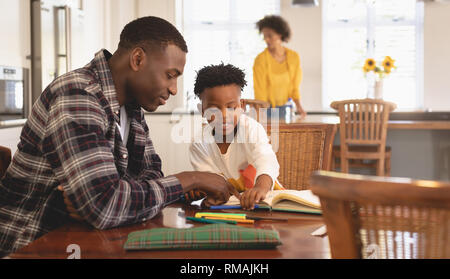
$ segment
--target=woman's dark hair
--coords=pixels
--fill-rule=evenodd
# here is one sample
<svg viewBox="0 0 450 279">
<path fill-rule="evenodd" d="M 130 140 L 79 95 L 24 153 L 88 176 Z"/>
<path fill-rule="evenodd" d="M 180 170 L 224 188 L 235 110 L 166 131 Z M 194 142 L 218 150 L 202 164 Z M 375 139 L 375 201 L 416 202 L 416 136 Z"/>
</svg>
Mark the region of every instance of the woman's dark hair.
<svg viewBox="0 0 450 279">
<path fill-rule="evenodd" d="M 187 53 L 188 51 L 186 43 L 183 37 L 173 25 L 164 19 L 157 17 L 149 16 L 145 17 L 139 18 L 127 24 L 123 29 L 120 35 L 119 47 L 129 49 L 138 46 L 146 45 L 150 47 L 155 46 L 164 48 L 169 44 L 173 44 L 179 47 L 183 52 Z"/>
<path fill-rule="evenodd" d="M 238 85 L 242 90 L 247 84 L 245 78 L 245 73 L 240 69 L 230 64 L 225 65 L 222 63 L 218 65 L 212 65 L 204 67 L 198 71 L 194 87 L 194 92 L 196 96 L 200 96 L 201 93 L 207 88 L 214 88 L 212 87 L 234 84 Z"/>
<path fill-rule="evenodd" d="M 267 15 L 262 19 L 257 22 L 256 25 L 260 33 L 261 33 L 263 28 L 269 28 L 273 30 L 280 35 L 283 42 L 288 42 L 290 38 L 291 34 L 290 28 L 288 24 L 282 17 L 275 15 Z"/>
</svg>

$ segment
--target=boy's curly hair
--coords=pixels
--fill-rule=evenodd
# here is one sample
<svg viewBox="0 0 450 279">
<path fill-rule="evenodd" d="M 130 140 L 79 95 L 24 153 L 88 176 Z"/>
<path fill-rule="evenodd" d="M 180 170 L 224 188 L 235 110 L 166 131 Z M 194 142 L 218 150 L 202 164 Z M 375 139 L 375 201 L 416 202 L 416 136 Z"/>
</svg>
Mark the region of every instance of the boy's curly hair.
<svg viewBox="0 0 450 279">
<path fill-rule="evenodd" d="M 290 28 L 288 24 L 281 16 L 273 15 L 267 15 L 262 19 L 257 22 L 256 25 L 260 33 L 261 33 L 263 28 L 269 28 L 273 30 L 280 35 L 283 42 L 288 42 L 290 38 L 291 34 L 291 32 Z"/>
<path fill-rule="evenodd" d="M 238 85 L 242 90 L 247 84 L 245 77 L 245 73 L 240 69 L 230 64 L 224 65 L 224 63 L 220 63 L 222 64 L 206 66 L 198 71 L 194 87 L 194 91 L 195 95 L 199 97 L 202 92 L 207 88 L 211 88 L 219 86 L 234 84 Z"/>
</svg>

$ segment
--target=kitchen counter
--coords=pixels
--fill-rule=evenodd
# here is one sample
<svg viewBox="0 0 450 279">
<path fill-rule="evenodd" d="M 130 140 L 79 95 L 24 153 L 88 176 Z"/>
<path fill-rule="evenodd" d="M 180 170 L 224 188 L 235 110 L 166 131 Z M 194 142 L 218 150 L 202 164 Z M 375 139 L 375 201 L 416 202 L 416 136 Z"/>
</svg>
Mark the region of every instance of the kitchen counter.
<svg viewBox="0 0 450 279">
<path fill-rule="evenodd" d="M 9 128 L 23 126 L 27 120 L 28 119 L 12 119 L 10 120 L 1 120 L 0 123 L 0 129 L 3 128 Z"/>
<path fill-rule="evenodd" d="M 418 121 L 450 121 L 450 111 L 438 111 L 434 112 L 430 111 L 395 111 L 390 113 L 390 120 Z M 168 115 L 175 114 L 188 115 L 199 114 L 198 110 L 190 110 L 178 109 L 173 111 L 174 112 L 168 111 L 146 112 L 144 114 L 153 115 Z M 310 115 L 337 116 L 338 114 L 334 111 L 313 111 L 307 112 L 309 116 Z"/>
<path fill-rule="evenodd" d="M 422 179 L 450 181 L 450 120 L 393 120 L 389 119 L 386 145 L 391 147 L 392 151 L 391 166 L 391 175 L 395 177 L 406 177 L 418 179 Z M 295 120 L 292 122 L 307 123 L 323 123 L 336 124 L 340 123 L 338 115 L 312 115 L 308 114 L 304 120 Z M 335 137 L 334 145 L 339 145 L 340 139 L 339 129 Z M 366 173 L 370 175 L 375 173 Z"/>
<path fill-rule="evenodd" d="M 393 120 L 391 117 L 388 123 L 388 129 L 396 129 L 419 130 L 450 130 L 450 120 Z M 291 122 L 308 123 L 318 123 L 339 124 L 340 121 L 338 116 L 332 115 L 312 115 L 308 114 L 304 120 L 298 120 L 298 118 Z"/>
<path fill-rule="evenodd" d="M 450 180 L 450 120 L 444 120 L 446 113 L 434 114 L 432 118 L 427 112 L 420 114 L 425 118 L 435 120 L 414 120 L 419 114 L 402 114 L 410 119 L 399 120 L 395 117 L 389 121 L 388 126 L 387 145 L 391 146 L 392 150 L 391 175 L 399 177 L 410 177 L 419 179 Z M 164 173 L 174 173 L 189 169 L 188 150 L 189 143 L 175 143 L 170 140 L 174 126 L 180 132 L 186 133 L 193 132 L 189 129 L 180 130 L 180 126 L 185 126 L 193 123 L 195 117 L 199 117 L 198 113 L 186 111 L 178 111 L 173 114 L 169 112 L 161 113 L 146 113 L 146 117 L 150 130 L 160 132 L 151 134 L 152 139 L 158 152 L 163 159 L 163 166 L 169 169 Z M 10 148 L 15 153 L 25 119 L 17 119 L 19 120 L 0 121 L 0 145 Z M 302 122 L 311 123 L 326 123 L 339 124 L 339 119 L 335 113 L 317 113 L 310 112 Z M 334 144 L 339 144 L 339 135 L 336 135 Z M 185 159 L 180 160 L 180 154 L 184 154 Z M 438 118 L 443 120 L 436 120 Z"/>
<path fill-rule="evenodd" d="M 421 112 L 393 112 L 390 114 L 390 118 L 388 126 L 391 129 L 420 129 L 443 130 L 450 130 L 450 112 L 431 112 L 423 111 Z M 339 123 L 339 118 L 335 112 L 308 112 L 307 118 L 302 122 L 320 122 L 336 124 Z M 145 112 L 146 115 L 198 115 L 199 111 L 176 110 L 173 112 L 168 111 L 154 112 Z M 0 120 L 0 128 L 8 128 L 22 126 L 26 123 L 26 119 L 12 119 L 10 120 Z"/>
</svg>

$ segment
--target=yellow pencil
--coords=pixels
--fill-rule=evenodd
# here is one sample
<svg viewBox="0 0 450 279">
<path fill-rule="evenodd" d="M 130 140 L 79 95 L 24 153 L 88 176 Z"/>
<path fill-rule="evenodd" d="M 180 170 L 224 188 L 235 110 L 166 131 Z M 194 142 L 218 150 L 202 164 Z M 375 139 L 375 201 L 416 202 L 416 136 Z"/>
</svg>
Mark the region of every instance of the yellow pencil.
<svg viewBox="0 0 450 279">
<path fill-rule="evenodd" d="M 196 218 L 200 218 L 208 216 L 211 217 L 217 217 L 229 219 L 246 219 L 246 218 L 245 214 L 236 214 L 218 213 L 210 213 L 206 212 L 200 213 L 201 212 L 195 214 L 195 216 Z"/>
</svg>

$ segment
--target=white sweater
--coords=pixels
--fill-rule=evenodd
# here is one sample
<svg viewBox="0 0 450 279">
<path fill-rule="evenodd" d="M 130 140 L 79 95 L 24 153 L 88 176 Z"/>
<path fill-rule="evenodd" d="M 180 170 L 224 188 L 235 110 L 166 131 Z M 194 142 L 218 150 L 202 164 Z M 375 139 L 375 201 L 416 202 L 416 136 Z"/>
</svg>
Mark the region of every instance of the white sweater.
<svg viewBox="0 0 450 279">
<path fill-rule="evenodd" d="M 212 126 L 206 125 L 202 130 L 202 135 L 197 135 L 190 147 L 190 160 L 194 170 L 214 173 L 222 175 L 227 181 L 231 178 L 238 180 L 240 176 L 239 170 L 244 170 L 250 163 L 256 170 L 255 183 L 258 176 L 262 174 L 266 174 L 272 178 L 272 189 L 275 181 L 281 185 L 277 180 L 279 173 L 279 165 L 275 154 L 269 141 L 267 134 L 262 125 L 252 118 L 242 114 L 239 119 L 237 135 L 229 146 L 226 154 L 221 154 L 219 147 L 215 142 L 212 133 Z"/>
</svg>

